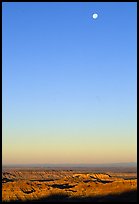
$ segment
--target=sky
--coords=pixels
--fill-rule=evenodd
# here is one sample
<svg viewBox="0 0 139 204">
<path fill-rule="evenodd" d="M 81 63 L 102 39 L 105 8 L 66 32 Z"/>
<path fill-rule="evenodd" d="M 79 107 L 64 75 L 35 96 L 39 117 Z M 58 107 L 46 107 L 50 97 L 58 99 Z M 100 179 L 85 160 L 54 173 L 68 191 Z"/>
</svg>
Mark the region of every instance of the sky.
<svg viewBox="0 0 139 204">
<path fill-rule="evenodd" d="M 137 156 L 137 83 L 137 2 L 89 2 L 74 2 L 64 3 L 60 2 L 56 3 L 43 2 L 3 2 L 2 5 L 2 163 L 5 164 L 56 164 L 73 163 L 71 164 L 85 163 L 83 164 L 126 162 L 136 162 Z M 92 18 L 93 13 L 99 14 L 97 19 Z"/>
</svg>

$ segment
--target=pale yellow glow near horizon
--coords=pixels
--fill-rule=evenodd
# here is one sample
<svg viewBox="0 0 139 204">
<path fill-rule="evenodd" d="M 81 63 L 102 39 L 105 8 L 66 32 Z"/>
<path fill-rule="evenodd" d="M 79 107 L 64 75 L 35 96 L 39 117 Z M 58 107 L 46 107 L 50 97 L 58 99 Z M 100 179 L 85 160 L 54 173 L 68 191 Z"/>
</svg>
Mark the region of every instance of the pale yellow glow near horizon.
<svg viewBox="0 0 139 204">
<path fill-rule="evenodd" d="M 94 129 L 83 129 L 83 127 L 80 131 L 76 131 L 73 129 L 69 131 L 65 134 L 65 129 L 58 132 L 54 130 L 50 132 L 46 131 L 40 135 L 39 131 L 26 133 L 28 132 L 21 133 L 15 130 L 14 139 L 10 135 L 10 131 L 3 131 L 7 137 L 3 137 L 2 152 L 2 160 L 3 164 L 21 164 L 44 163 L 103 163 L 132 162 L 136 162 L 137 156 L 136 136 L 136 131 L 131 130 L 127 132 L 123 129 L 117 130 L 112 134 L 112 128 Z M 135 135 L 132 138 L 131 135 Z"/>
<path fill-rule="evenodd" d="M 55 144 L 49 143 L 48 145 L 44 144 L 32 144 L 28 143 L 23 145 L 11 144 L 4 146 L 3 144 L 3 152 L 2 156 L 3 160 L 3 164 L 9 164 L 7 163 L 14 164 L 22 164 L 43 163 L 97 163 L 104 163 L 125 162 L 135 162 L 136 158 L 136 148 L 134 144 L 128 145 L 119 144 L 119 146 L 114 144 L 110 146 L 106 146 L 104 143 L 98 144 L 91 144 L 87 143 L 83 146 L 82 144 L 73 143 L 69 144 L 61 144 L 53 143 Z"/>
</svg>

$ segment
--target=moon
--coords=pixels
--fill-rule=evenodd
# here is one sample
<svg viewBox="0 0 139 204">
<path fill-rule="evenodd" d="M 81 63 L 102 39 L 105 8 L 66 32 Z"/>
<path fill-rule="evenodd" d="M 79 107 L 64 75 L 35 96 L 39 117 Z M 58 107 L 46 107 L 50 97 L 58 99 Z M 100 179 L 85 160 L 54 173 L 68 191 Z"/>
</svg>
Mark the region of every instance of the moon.
<svg viewBox="0 0 139 204">
<path fill-rule="evenodd" d="M 98 18 L 98 14 L 96 13 L 95 13 L 92 15 L 93 19 L 97 19 Z"/>
</svg>

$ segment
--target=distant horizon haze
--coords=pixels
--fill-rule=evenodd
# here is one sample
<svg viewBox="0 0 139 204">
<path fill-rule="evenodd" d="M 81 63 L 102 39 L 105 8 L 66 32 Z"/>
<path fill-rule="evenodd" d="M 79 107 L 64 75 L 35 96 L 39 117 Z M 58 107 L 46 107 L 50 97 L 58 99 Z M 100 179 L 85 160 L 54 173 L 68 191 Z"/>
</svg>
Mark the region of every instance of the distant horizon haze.
<svg viewBox="0 0 139 204">
<path fill-rule="evenodd" d="M 34 167 L 42 167 L 40 166 L 45 167 L 101 167 L 105 166 L 108 167 L 106 166 L 115 167 L 121 166 L 125 167 L 123 166 L 127 167 L 125 166 L 129 167 L 127 166 L 131 167 L 129 166 L 133 167 L 131 166 L 135 167 L 137 166 L 137 162 L 120 162 L 118 163 L 42 163 L 23 164 L 19 163 L 21 164 L 3 164 L 3 166 L 17 166 L 21 167 L 19 166 Z"/>
</svg>

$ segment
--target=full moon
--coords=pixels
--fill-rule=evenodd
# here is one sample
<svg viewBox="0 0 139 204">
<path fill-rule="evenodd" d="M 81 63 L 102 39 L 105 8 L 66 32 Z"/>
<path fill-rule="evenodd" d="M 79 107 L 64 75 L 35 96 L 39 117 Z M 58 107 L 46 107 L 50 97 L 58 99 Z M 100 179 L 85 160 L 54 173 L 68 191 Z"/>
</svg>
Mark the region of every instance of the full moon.
<svg viewBox="0 0 139 204">
<path fill-rule="evenodd" d="M 98 18 L 98 14 L 96 13 L 95 13 L 92 15 L 93 19 L 97 19 Z"/>
</svg>

